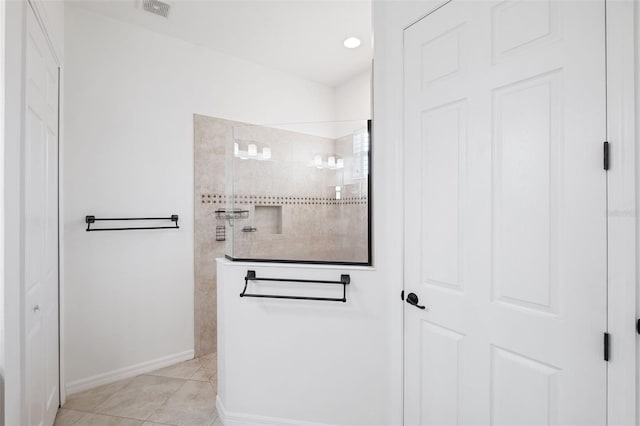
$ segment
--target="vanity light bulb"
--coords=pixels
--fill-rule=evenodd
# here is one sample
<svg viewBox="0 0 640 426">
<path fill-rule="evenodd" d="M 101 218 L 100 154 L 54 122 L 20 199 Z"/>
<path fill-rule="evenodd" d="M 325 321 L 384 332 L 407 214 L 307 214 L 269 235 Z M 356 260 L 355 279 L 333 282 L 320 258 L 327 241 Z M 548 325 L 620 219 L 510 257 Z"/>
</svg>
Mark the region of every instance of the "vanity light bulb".
<svg viewBox="0 0 640 426">
<path fill-rule="evenodd" d="M 254 144 L 249 144 L 248 147 L 248 155 L 251 156 L 256 156 L 257 154 L 257 146 Z"/>
<path fill-rule="evenodd" d="M 234 156 L 237 157 L 239 156 L 239 145 L 238 143 L 234 143 Z"/>
<path fill-rule="evenodd" d="M 267 160 L 271 158 L 271 149 L 268 147 L 264 147 L 262 151 L 262 156 L 264 160 Z"/>
<path fill-rule="evenodd" d="M 337 159 L 336 164 L 337 168 L 339 169 L 344 168 L 344 159 Z"/>
<path fill-rule="evenodd" d="M 336 163 L 336 158 L 333 156 L 329 156 L 328 159 L 328 166 L 331 167 L 335 167 Z"/>
</svg>

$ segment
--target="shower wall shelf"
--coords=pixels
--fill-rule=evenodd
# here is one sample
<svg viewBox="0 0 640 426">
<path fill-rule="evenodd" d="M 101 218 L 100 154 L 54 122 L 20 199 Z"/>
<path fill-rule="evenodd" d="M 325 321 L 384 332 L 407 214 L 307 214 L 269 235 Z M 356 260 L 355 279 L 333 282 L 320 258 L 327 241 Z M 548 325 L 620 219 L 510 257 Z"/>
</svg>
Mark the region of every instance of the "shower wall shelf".
<svg viewBox="0 0 640 426">
<path fill-rule="evenodd" d="M 89 215 L 84 218 L 87 225 L 86 232 L 95 231 L 111 231 L 134 230 L 170 229 L 179 229 L 178 221 L 179 217 L 178 215 L 172 215 L 169 217 L 160 217 L 138 218 L 97 218 L 93 215 Z M 91 228 L 91 225 L 99 221 L 113 221 L 117 222 L 122 221 L 168 221 L 175 223 L 171 226 L 159 226 L 137 227 L 123 227 L 101 228 Z"/>
<path fill-rule="evenodd" d="M 222 226 L 216 226 L 216 241 L 225 241 L 226 239 L 226 228 L 223 224 Z"/>
<path fill-rule="evenodd" d="M 215 211 L 215 215 L 216 219 L 248 219 L 249 215 L 249 210 L 233 209 L 219 209 Z"/>
<path fill-rule="evenodd" d="M 339 281 L 319 280 L 296 279 L 286 278 L 271 278 L 257 277 L 255 270 L 248 270 L 244 279 L 245 281 L 244 289 L 240 295 L 242 297 L 284 299 L 301 300 L 324 301 L 341 302 L 346 303 L 346 286 L 350 284 L 350 275 L 346 274 L 341 275 Z M 304 296 L 276 295 L 246 293 L 249 281 L 263 281 L 278 282 L 301 283 L 328 284 L 335 284 L 343 286 L 343 293 L 342 298 L 308 297 Z"/>
</svg>

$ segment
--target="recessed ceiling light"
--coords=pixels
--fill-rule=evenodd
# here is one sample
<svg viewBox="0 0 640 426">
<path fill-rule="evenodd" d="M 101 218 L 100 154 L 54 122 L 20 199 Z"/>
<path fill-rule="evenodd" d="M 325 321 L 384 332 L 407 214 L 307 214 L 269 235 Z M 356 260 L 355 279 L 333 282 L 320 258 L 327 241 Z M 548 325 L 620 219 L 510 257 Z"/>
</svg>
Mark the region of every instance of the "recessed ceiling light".
<svg viewBox="0 0 640 426">
<path fill-rule="evenodd" d="M 351 49 L 359 47 L 361 43 L 360 39 L 356 37 L 349 37 L 345 39 L 343 43 L 345 47 Z"/>
</svg>

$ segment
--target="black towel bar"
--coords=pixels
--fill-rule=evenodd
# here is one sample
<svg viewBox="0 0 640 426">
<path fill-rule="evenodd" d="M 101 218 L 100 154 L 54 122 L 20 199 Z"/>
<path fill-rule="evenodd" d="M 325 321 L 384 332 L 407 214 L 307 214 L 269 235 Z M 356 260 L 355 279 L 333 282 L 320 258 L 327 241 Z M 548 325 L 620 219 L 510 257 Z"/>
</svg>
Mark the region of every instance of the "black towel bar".
<svg viewBox="0 0 640 426">
<path fill-rule="evenodd" d="M 179 227 L 178 223 L 179 215 L 171 215 L 171 217 L 139 218 L 97 218 L 94 216 L 86 216 L 85 221 L 87 225 L 86 231 L 110 231 L 133 230 L 165 229 L 178 229 Z M 91 225 L 98 221 L 147 221 L 150 220 L 154 221 L 169 220 L 176 224 L 172 226 L 163 226 L 141 227 L 128 227 L 106 228 L 91 228 Z"/>
<path fill-rule="evenodd" d="M 342 274 L 339 281 L 319 280 L 296 279 L 284 278 L 262 278 L 256 277 L 256 272 L 253 270 L 248 270 L 245 278 L 245 285 L 240 297 L 268 298 L 281 299 L 306 300 L 323 301 L 346 302 L 346 287 L 350 282 L 350 275 L 346 274 Z M 338 284 L 343 286 L 343 298 L 338 298 L 310 297 L 302 296 L 271 295 L 267 294 L 251 294 L 246 292 L 249 281 L 261 281 L 284 282 L 310 283 L 325 284 Z"/>
</svg>

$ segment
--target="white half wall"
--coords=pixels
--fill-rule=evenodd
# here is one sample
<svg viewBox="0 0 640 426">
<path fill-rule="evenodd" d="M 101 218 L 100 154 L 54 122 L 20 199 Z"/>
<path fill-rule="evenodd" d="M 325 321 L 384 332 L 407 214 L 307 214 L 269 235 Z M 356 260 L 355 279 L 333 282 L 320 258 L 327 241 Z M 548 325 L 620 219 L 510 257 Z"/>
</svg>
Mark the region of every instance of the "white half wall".
<svg viewBox="0 0 640 426">
<path fill-rule="evenodd" d="M 402 424 L 392 411 L 394 397 L 400 394 L 394 383 L 391 367 L 393 360 L 391 308 L 402 304 L 399 292 L 390 300 L 388 294 L 392 287 L 386 276 L 388 262 L 380 260 L 381 269 L 330 265 L 324 266 L 234 262 L 218 259 L 218 410 L 226 426 L 284 425 L 289 426 L 388 426 Z M 281 300 L 238 297 L 244 287 L 247 270 L 255 270 L 258 277 L 316 280 L 339 280 L 342 274 L 350 274 L 351 281 L 346 290 L 347 303 L 297 300 Z M 332 285 L 249 282 L 247 292 L 335 298 L 342 297 L 342 285 Z"/>
<path fill-rule="evenodd" d="M 330 88 L 126 24 L 68 4 L 65 29 L 64 130 L 64 265 L 65 385 L 75 391 L 122 376 L 123 372 L 138 372 L 152 360 L 168 359 L 193 350 L 194 319 L 193 210 L 193 113 L 255 123 L 280 123 L 330 121 L 334 119 L 334 90 Z M 180 230 L 101 232 L 85 232 L 84 217 L 133 217 L 166 216 L 179 214 Z"/>
</svg>

